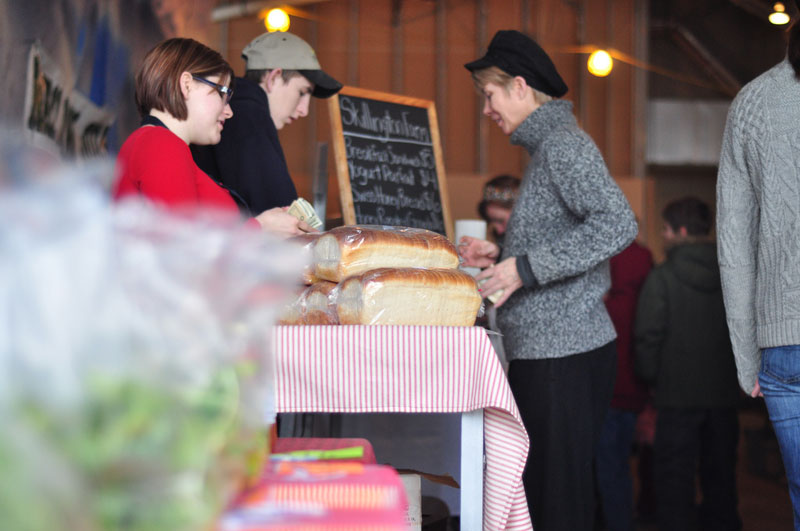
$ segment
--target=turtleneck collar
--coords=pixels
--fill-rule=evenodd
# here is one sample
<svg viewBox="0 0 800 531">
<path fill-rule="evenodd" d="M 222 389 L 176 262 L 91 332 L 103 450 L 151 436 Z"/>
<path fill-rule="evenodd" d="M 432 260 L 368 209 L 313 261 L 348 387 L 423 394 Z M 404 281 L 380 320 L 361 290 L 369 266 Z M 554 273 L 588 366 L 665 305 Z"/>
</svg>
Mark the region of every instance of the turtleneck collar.
<svg viewBox="0 0 800 531">
<path fill-rule="evenodd" d="M 576 123 L 572 111 L 573 107 L 572 102 L 564 100 L 550 100 L 529 114 L 510 136 L 511 144 L 524 146 L 529 153 L 533 153 L 541 141 L 545 138 L 555 129 L 568 123 Z"/>
</svg>

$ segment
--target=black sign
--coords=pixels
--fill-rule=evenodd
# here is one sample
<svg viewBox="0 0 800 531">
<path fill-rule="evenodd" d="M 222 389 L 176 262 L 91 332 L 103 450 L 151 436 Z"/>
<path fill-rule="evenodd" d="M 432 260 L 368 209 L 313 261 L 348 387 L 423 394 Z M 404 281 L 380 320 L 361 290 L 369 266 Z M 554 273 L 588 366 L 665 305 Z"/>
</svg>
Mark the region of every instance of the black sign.
<svg viewBox="0 0 800 531">
<path fill-rule="evenodd" d="M 438 142 L 438 132 L 433 135 L 429 114 L 433 103 L 420 100 L 424 106 L 408 105 L 382 99 L 375 99 L 347 94 L 344 89 L 338 96 L 338 111 L 341 124 L 341 137 L 336 139 L 341 196 L 346 223 L 404 226 L 428 229 L 448 236 L 449 217 L 446 209 L 440 172 L 437 167 L 437 160 L 441 160 Z M 350 188 L 341 186 L 343 169 L 347 172 L 346 180 Z M 354 219 L 347 219 L 349 209 Z M 405 101 L 414 100 L 394 96 Z M 351 205 L 347 204 L 351 196 Z"/>
</svg>

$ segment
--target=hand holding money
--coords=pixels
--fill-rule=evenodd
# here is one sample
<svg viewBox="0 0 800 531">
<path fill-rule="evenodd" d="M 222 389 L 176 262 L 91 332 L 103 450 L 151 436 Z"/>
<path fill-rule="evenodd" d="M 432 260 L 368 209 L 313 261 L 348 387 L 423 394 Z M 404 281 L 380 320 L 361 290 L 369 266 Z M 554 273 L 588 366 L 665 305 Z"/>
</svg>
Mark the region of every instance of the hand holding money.
<svg viewBox="0 0 800 531">
<path fill-rule="evenodd" d="M 484 297 L 494 304 L 498 303 L 497 302 L 503 294 L 505 290 L 501 289 L 491 293 Z M 483 285 L 486 283 L 487 279 L 485 278 L 478 281 L 479 288 L 483 288 Z"/>
<path fill-rule="evenodd" d="M 292 215 L 288 213 L 289 207 L 276 207 L 265 211 L 254 218 L 259 223 L 263 230 L 282 238 L 288 238 L 316 230 L 312 226 Z"/>
<path fill-rule="evenodd" d="M 483 297 L 491 298 L 487 296 L 494 296 L 497 298 L 492 298 L 495 306 L 499 308 L 514 292 L 523 285 L 516 268 L 516 257 L 509 257 L 501 262 L 486 269 L 476 276 L 476 280 L 480 285 L 480 290 Z"/>
<path fill-rule="evenodd" d="M 322 228 L 323 224 L 310 203 L 306 200 L 302 198 L 298 198 L 289 206 L 288 213 L 300 220 L 304 221 L 319 231 Z"/>
</svg>

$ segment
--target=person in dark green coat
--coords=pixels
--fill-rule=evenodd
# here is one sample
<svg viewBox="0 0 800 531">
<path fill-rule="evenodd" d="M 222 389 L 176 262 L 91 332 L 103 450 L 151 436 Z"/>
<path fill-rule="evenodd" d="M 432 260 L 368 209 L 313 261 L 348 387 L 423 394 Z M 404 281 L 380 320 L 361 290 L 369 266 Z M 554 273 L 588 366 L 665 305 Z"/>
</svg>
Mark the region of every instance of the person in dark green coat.
<svg viewBox="0 0 800 531">
<path fill-rule="evenodd" d="M 736 369 L 726 321 L 715 242 L 709 237 L 713 218 L 708 205 L 698 199 L 689 197 L 669 203 L 663 213 L 667 260 L 652 271 L 645 282 L 638 301 L 635 325 L 636 372 L 640 377 L 654 388 L 654 402 L 658 412 L 655 440 L 655 482 L 659 530 L 741 530 L 737 506 L 735 467 L 739 432 L 736 407 L 739 397 Z M 695 509 L 695 475 L 699 471 L 703 495 L 698 520 Z"/>
</svg>

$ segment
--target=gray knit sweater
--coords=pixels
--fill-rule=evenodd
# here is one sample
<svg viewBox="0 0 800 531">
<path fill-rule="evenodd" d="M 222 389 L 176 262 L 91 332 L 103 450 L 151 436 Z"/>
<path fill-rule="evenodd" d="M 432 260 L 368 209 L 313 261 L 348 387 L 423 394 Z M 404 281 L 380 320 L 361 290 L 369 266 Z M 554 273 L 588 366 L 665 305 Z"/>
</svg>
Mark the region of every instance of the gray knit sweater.
<svg viewBox="0 0 800 531">
<path fill-rule="evenodd" d="M 723 142 L 717 184 L 717 212 L 718 251 L 726 312 L 741 386 L 748 394 L 755 385 L 760 363 L 760 348 L 800 344 L 800 85 L 789 62 L 785 60 L 745 86 L 736 97 L 729 111 Z"/>
<path fill-rule="evenodd" d="M 610 286 L 608 259 L 622 250 L 634 239 L 637 229 L 633 214 L 624 196 L 609 174 L 599 150 L 590 138 L 576 123 L 570 102 L 557 100 L 546 103 L 530 114 L 511 135 L 511 143 L 524 146 L 531 156 L 507 229 L 503 257 L 527 255 L 537 286 L 519 288 L 498 311 L 498 322 L 503 333 L 507 357 L 511 360 L 557 358 L 589 351 L 613 340 L 617 336 L 601 298 Z"/>
</svg>

